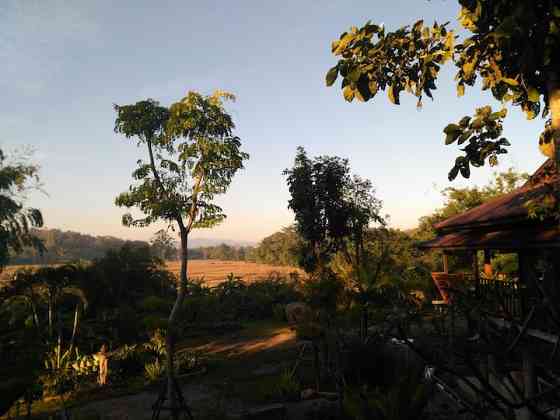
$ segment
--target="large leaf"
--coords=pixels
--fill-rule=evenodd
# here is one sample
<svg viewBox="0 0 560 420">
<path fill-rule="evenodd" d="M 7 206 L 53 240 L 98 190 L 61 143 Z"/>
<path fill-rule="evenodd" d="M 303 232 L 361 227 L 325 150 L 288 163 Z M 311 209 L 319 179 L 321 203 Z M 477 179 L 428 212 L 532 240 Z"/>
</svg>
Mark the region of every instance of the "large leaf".
<svg viewBox="0 0 560 420">
<path fill-rule="evenodd" d="M 329 86 L 333 85 L 337 78 L 338 74 L 338 66 L 334 66 L 336 67 L 332 67 L 327 73 L 326 78 L 326 85 Z"/>
<path fill-rule="evenodd" d="M 400 104 L 399 97 L 399 91 L 397 87 L 393 85 L 390 85 L 387 90 L 388 97 L 390 101 L 394 104 L 398 105 Z"/>
<path fill-rule="evenodd" d="M 346 101 L 351 102 L 354 98 L 354 91 L 348 84 L 343 90 L 343 95 Z"/>
</svg>

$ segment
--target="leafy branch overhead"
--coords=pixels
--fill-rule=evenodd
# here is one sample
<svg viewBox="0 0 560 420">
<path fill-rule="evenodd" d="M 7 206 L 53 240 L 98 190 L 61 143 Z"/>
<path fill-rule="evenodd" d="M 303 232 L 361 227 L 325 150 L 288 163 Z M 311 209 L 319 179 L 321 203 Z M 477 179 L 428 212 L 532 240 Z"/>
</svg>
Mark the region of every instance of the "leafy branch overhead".
<svg viewBox="0 0 560 420">
<path fill-rule="evenodd" d="M 332 53 L 340 59 L 326 74 L 326 84 L 331 87 L 340 76 L 343 96 L 347 100 L 369 101 L 381 90 L 386 91 L 390 102 L 399 105 L 401 93 L 405 92 L 417 98 L 417 104 L 421 107 L 424 94 L 432 99 L 441 66 L 451 61 L 456 68 L 455 82 L 458 96 L 462 96 L 467 86 L 474 86 L 479 79 L 483 90 L 490 90 L 494 98 L 503 104 L 508 103 L 521 109 L 530 120 L 540 114 L 544 117 L 551 114 L 551 122 L 545 137 L 539 143 L 549 146 L 542 152 L 560 162 L 560 72 L 560 56 L 557 52 L 560 47 L 560 4 L 546 0 L 457 0 L 461 8 L 457 21 L 469 34 L 461 40 L 447 24 L 426 26 L 421 19 L 411 26 L 406 26 L 389 33 L 381 26 L 368 22 L 361 28 L 354 27 L 332 43 Z M 451 125 L 445 127 L 446 144 L 453 144 L 452 138 L 470 143 L 463 150 L 467 154 L 452 168 L 449 178 L 454 179 L 458 172 L 467 177 L 470 173 L 469 165 L 482 166 L 487 158 L 491 165 L 497 164 L 497 154 L 505 153 L 506 139 L 496 140 L 501 133 L 501 123 L 504 117 L 490 112 L 488 116 L 481 118 L 481 110 L 477 110 L 473 120 L 483 122 L 480 128 L 472 127 L 467 123 L 459 129 Z"/>
<path fill-rule="evenodd" d="M 400 92 L 405 91 L 418 98 L 418 105 L 421 106 L 423 94 L 432 98 L 432 91 L 436 89 L 435 82 L 442 64 L 452 58 L 454 45 L 454 33 L 446 29 L 447 24 L 441 25 L 435 24 L 431 27 L 425 26 L 421 19 L 410 28 L 404 27 L 394 32 L 386 33 L 384 28 L 369 22 L 360 29 L 355 27 L 341 35 L 340 39 L 332 43 L 332 54 L 341 57 L 337 65 L 330 69 L 326 77 L 327 86 L 331 86 L 340 74 L 344 98 L 349 102 L 356 98 L 361 101 L 367 101 L 375 97 L 379 90 L 386 90 L 390 101 L 395 104 L 399 104 Z"/>
<path fill-rule="evenodd" d="M 444 128 L 444 133 L 446 134 L 445 145 L 456 143 L 459 145 L 467 144 L 461 149 L 466 154 L 457 158 L 453 167 L 449 173 L 449 180 L 455 179 L 459 172 L 465 178 L 470 178 L 470 165 L 477 167 L 483 166 L 487 159 L 491 166 L 497 165 L 498 161 L 498 155 L 506 153 L 505 147 L 510 145 L 507 139 L 501 136 L 503 129 L 502 123 L 507 114 L 507 110 L 503 109 L 494 113 L 489 105 L 476 110 L 475 118 L 467 117 L 462 118 L 457 124 L 450 124 Z"/>
</svg>

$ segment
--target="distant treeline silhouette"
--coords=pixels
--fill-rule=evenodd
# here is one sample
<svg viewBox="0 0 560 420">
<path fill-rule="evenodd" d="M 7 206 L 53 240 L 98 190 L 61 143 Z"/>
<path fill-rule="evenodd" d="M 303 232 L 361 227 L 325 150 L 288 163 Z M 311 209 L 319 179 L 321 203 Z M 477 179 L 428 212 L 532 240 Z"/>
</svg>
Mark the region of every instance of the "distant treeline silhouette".
<svg viewBox="0 0 560 420">
<path fill-rule="evenodd" d="M 77 232 L 54 229 L 35 229 L 31 232 L 43 241 L 46 251 L 42 256 L 36 249 L 28 248 L 18 255 L 10 258 L 9 264 L 50 264 L 72 262 L 81 260 L 90 261 L 104 257 L 107 251 L 121 248 L 126 242 L 133 245 L 150 246 L 147 241 L 129 241 L 111 236 L 95 236 Z M 256 246 L 234 246 L 223 243 L 215 246 L 198 247 L 189 249 L 190 259 L 211 259 L 245 261 L 278 265 L 297 265 L 297 259 L 295 250 L 298 238 L 296 233 L 291 226 L 266 237 Z M 153 255 L 159 255 L 158 250 L 153 250 Z"/>
<path fill-rule="evenodd" d="M 296 248 L 298 241 L 298 237 L 293 227 L 287 227 L 266 237 L 256 246 L 232 246 L 224 243 L 216 246 L 201 247 L 190 249 L 190 258 L 195 259 L 207 259 L 234 260 L 254 262 L 275 265 L 284 265 L 297 266 L 297 260 Z"/>
<path fill-rule="evenodd" d="M 149 242 L 141 241 L 130 241 L 110 236 L 94 236 L 77 232 L 69 231 L 64 231 L 57 229 L 33 229 L 32 234 L 42 240 L 46 250 L 41 256 L 36 249 L 30 248 L 26 248 L 23 252 L 16 256 L 12 256 L 9 261 L 9 264 L 48 264 L 72 262 L 82 260 L 92 260 L 104 257 L 109 250 L 119 249 L 126 243 L 136 246 L 150 246 Z"/>
</svg>

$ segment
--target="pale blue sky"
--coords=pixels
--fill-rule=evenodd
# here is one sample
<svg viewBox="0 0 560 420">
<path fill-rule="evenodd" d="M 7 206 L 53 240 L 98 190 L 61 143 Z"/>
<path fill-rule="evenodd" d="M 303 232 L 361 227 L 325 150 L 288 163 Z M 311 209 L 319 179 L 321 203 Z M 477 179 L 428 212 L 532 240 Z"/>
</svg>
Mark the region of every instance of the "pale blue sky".
<svg viewBox="0 0 560 420">
<path fill-rule="evenodd" d="M 489 101 L 474 89 L 461 99 L 456 99 L 451 70 L 443 72 L 434 103 L 426 99 L 424 109 L 418 113 L 411 98 L 398 107 L 390 105 L 383 93 L 371 103 L 345 103 L 338 88 L 325 88 L 324 73 L 336 62 L 330 51 L 330 43 L 352 25 L 361 25 L 369 19 L 393 29 L 422 17 L 429 21 L 453 21 L 458 12 L 456 0 L 401 0 L 383 1 L 305 0 L 123 1 L 3 0 L 0 4 L 0 90 L 4 99 L 0 102 L 0 146 L 8 148 L 23 144 L 34 146 L 47 196 L 35 194 L 29 203 L 42 208 L 48 227 L 146 240 L 158 227 L 131 230 L 120 225 L 121 210 L 113 205 L 114 197 L 129 186 L 131 172 L 142 151 L 113 134 L 113 103 L 124 104 L 151 97 L 167 105 L 191 90 L 209 93 L 218 87 L 235 93 L 239 100 L 229 107 L 246 151 L 252 156 L 245 169 L 236 178 L 228 194 L 219 200 L 229 216 L 226 222 L 215 229 L 195 232 L 192 237 L 221 238 L 256 241 L 293 221 L 287 206 L 288 194 L 282 169 L 291 166 L 297 145 L 304 145 L 310 155 L 328 154 L 348 157 L 354 172 L 372 180 L 394 227 L 408 228 L 443 202 L 438 191 L 449 185 L 446 175 L 458 149 L 443 146 L 442 128 Z M 506 134 L 513 144 L 509 155 L 501 161 L 501 170 L 511 166 L 531 172 L 544 160 L 536 147 L 542 121 L 529 122 L 515 109 L 506 123 Z M 470 182 L 481 184 L 489 180 L 491 169 L 476 170 Z M 452 185 L 463 186 L 466 181 L 458 180 Z"/>
</svg>

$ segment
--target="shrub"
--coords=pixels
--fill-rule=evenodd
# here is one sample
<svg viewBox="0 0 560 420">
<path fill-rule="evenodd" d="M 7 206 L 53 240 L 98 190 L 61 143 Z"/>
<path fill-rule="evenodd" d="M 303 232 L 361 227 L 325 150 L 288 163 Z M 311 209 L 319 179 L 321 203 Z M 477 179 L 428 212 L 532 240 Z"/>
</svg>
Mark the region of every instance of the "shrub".
<svg viewBox="0 0 560 420">
<path fill-rule="evenodd" d="M 373 418 L 381 420 L 419 420 L 428 419 L 427 412 L 427 408 L 431 395 L 430 388 L 426 385 L 420 382 L 419 377 L 414 374 L 406 374 L 399 377 L 398 382 L 387 388 L 376 388 L 372 389 L 364 388 L 347 388 L 345 393 L 344 404 L 344 410 L 350 419 L 366 419 Z"/>
<path fill-rule="evenodd" d="M 150 338 L 149 342 L 144 345 L 144 348 L 153 355 L 156 359 L 161 360 L 166 356 L 166 340 L 165 331 L 160 329 L 156 329 L 152 334 Z"/>
<path fill-rule="evenodd" d="M 141 346 L 135 345 L 125 345 L 113 353 L 111 360 L 112 369 L 116 371 L 123 377 L 131 377 L 142 373 L 144 366 L 147 357 L 143 357 L 145 352 Z"/>
<path fill-rule="evenodd" d="M 167 319 L 160 316 L 154 315 L 147 315 L 142 320 L 143 329 L 150 334 L 158 330 L 162 330 L 166 329 L 168 321 Z"/>
<path fill-rule="evenodd" d="M 165 367 L 163 363 L 162 364 L 157 358 L 155 361 L 150 363 L 146 363 L 144 367 L 144 375 L 148 382 L 152 383 L 160 380 L 163 376 L 165 372 Z"/>
<path fill-rule="evenodd" d="M 201 363 L 200 356 L 197 352 L 191 351 L 184 351 L 176 355 L 174 360 L 175 368 L 177 374 L 183 374 L 191 372 L 199 367 Z"/>
<path fill-rule="evenodd" d="M 122 305 L 118 311 L 117 318 L 115 324 L 117 335 L 116 339 L 122 342 L 132 342 L 138 339 L 141 331 L 139 318 L 137 312 L 130 305 Z"/>
<path fill-rule="evenodd" d="M 342 297 L 344 290 L 342 283 L 330 270 L 326 270 L 322 273 L 319 273 L 316 277 L 309 280 L 304 284 L 304 290 L 305 298 L 312 308 L 316 309 L 324 316 L 329 317 L 335 314 L 337 309 L 337 306 Z"/>
<path fill-rule="evenodd" d="M 298 380 L 296 375 L 295 368 L 285 368 L 279 378 L 276 388 L 277 392 L 281 398 L 285 401 L 295 401 L 300 399 L 301 386 Z"/>
<path fill-rule="evenodd" d="M 286 321 L 286 316 L 285 309 L 286 305 L 284 304 L 275 304 L 273 307 L 273 316 L 275 320 L 280 321 Z"/>
<path fill-rule="evenodd" d="M 167 313 L 170 311 L 171 305 L 167 300 L 160 297 L 151 295 L 146 297 L 140 302 L 139 307 L 142 311 L 150 313 Z"/>
</svg>

